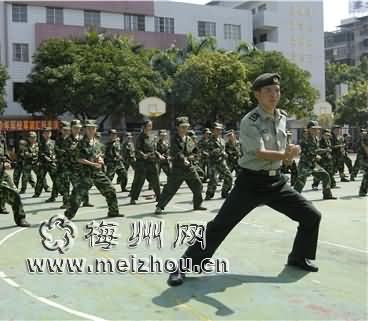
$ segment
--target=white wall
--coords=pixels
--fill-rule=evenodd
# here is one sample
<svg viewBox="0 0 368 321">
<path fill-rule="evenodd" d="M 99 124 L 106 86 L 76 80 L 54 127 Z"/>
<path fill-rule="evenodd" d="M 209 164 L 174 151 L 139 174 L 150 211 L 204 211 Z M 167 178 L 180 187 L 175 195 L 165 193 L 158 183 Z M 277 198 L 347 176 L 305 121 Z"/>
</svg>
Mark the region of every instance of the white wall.
<svg viewBox="0 0 368 321">
<path fill-rule="evenodd" d="M 196 37 L 198 38 L 198 21 L 207 21 L 216 23 L 216 37 L 218 46 L 221 48 L 230 50 L 235 48 L 239 43 L 239 41 L 229 40 L 224 40 L 224 24 L 230 24 L 241 25 L 241 36 L 243 41 L 252 42 L 252 24 L 251 13 L 246 10 L 239 10 L 216 6 L 205 6 L 169 1 L 155 1 L 154 4 L 156 16 L 167 17 L 171 17 L 175 19 L 175 33 L 182 34 L 192 33 Z"/>
</svg>

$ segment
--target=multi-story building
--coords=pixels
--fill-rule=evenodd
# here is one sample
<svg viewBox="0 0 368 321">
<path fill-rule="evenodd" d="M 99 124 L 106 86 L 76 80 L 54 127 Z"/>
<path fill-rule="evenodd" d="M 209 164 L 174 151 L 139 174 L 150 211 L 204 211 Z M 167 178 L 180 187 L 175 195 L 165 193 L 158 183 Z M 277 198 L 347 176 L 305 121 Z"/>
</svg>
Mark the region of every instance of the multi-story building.
<svg viewBox="0 0 368 321">
<path fill-rule="evenodd" d="M 311 84 L 318 89 L 322 100 L 325 96 L 322 1 L 291 2 L 255 1 L 213 1 L 205 5 L 199 5 L 169 1 L 148 1 L 14 1 L 0 2 L 0 61 L 7 66 L 10 77 L 6 87 L 8 108 L 4 112 L 3 118 L 22 118 L 29 116 L 17 101 L 17 90 L 26 79 L 32 68 L 32 56 L 41 42 L 51 38 L 82 36 L 91 26 L 112 33 L 117 33 L 131 37 L 146 47 L 167 48 L 174 44 L 179 47 L 185 46 L 187 33 L 191 33 L 196 37 L 214 36 L 219 47 L 230 50 L 236 48 L 241 41 L 255 44 L 261 50 L 279 50 L 297 64 L 311 73 Z"/>
<path fill-rule="evenodd" d="M 359 64 L 363 57 L 368 56 L 368 16 L 361 17 L 356 17 L 342 20 L 338 30 L 331 32 L 325 32 L 325 55 L 327 63 L 335 62 L 336 63 L 343 63 L 351 65 L 355 65 Z"/>
</svg>

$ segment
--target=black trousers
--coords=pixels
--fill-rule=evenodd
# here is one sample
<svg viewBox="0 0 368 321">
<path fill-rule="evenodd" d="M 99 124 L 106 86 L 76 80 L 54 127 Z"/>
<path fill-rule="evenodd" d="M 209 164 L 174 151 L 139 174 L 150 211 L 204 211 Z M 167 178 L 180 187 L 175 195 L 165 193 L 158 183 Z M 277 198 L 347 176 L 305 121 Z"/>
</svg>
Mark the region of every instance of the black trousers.
<svg viewBox="0 0 368 321">
<path fill-rule="evenodd" d="M 293 220 L 299 222 L 299 224 L 290 256 L 297 258 L 302 258 L 315 259 L 316 253 L 320 220 L 321 220 L 321 213 L 315 208 L 311 202 L 306 199 L 287 184 L 287 178 L 282 175 L 272 177 L 257 174 L 242 170 L 236 181 L 233 189 L 215 218 L 207 224 L 206 235 L 206 248 L 202 250 L 200 242 L 197 242 L 186 250 L 183 257 L 192 259 L 193 265 L 200 265 L 203 260 L 207 258 L 211 258 L 216 250 L 234 227 L 249 213 L 258 206 L 264 204 L 284 214 Z"/>
</svg>

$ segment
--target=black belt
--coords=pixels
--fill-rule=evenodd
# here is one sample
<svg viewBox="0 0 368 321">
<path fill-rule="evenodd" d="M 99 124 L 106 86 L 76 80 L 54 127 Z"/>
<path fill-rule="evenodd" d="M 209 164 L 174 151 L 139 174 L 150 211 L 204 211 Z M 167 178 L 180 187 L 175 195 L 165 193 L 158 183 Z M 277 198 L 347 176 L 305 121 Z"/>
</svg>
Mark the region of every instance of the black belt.
<svg viewBox="0 0 368 321">
<path fill-rule="evenodd" d="M 281 172 L 281 170 L 280 169 L 272 170 L 261 170 L 255 171 L 257 170 L 251 170 L 246 168 L 242 168 L 242 172 L 249 175 L 253 175 L 266 176 L 271 177 L 280 176 Z"/>
</svg>

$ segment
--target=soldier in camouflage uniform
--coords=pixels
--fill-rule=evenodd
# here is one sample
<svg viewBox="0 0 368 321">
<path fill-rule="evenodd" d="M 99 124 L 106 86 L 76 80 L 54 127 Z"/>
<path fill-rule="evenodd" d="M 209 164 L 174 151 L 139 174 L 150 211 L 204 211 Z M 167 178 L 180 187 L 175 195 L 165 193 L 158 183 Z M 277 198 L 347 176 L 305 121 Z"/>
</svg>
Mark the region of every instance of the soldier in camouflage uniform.
<svg viewBox="0 0 368 321">
<path fill-rule="evenodd" d="M 356 159 L 354 163 L 351 175 L 351 181 L 355 181 L 355 179 L 359 172 L 360 168 L 360 161 L 362 156 L 361 151 L 362 153 L 362 149 L 360 148 L 361 144 L 361 141 L 362 137 L 368 132 L 364 129 L 361 129 L 360 134 L 357 145 L 358 147 L 357 152 Z"/>
<path fill-rule="evenodd" d="M 94 120 L 87 120 L 85 124 L 86 134 L 77 147 L 75 159 L 82 165 L 78 181 L 74 187 L 71 194 L 68 206 L 64 214 L 68 219 L 72 219 L 77 212 L 83 199 L 85 199 L 89 189 L 94 184 L 96 187 L 105 198 L 109 209 L 108 212 L 108 217 L 120 217 L 124 215 L 119 214 L 118 204 L 115 190 L 111 182 L 102 170 L 103 160 L 100 146 L 96 139 L 96 130 L 97 126 Z"/>
<path fill-rule="evenodd" d="M 13 213 L 15 222 L 17 226 L 24 227 L 29 227 L 30 225 L 26 220 L 22 202 L 21 198 L 19 194 L 15 188 L 9 186 L 5 178 L 5 170 L 11 168 L 10 164 L 5 156 L 0 156 L 0 199 L 6 203 L 8 203 L 12 208 Z"/>
<path fill-rule="evenodd" d="M 22 185 L 21 189 L 20 194 L 22 194 L 26 192 L 28 182 L 30 182 L 32 171 L 38 176 L 39 164 L 39 146 L 37 142 L 37 135 L 35 132 L 31 131 L 28 138 L 27 145 L 20 153 L 22 159 L 24 159 L 24 165 L 22 179 Z"/>
<path fill-rule="evenodd" d="M 126 140 L 123 142 L 122 147 L 122 152 L 124 164 L 127 171 L 128 171 L 130 166 L 134 171 L 136 159 L 135 156 L 135 148 L 132 134 L 128 132 L 126 135 Z"/>
<path fill-rule="evenodd" d="M 201 139 L 198 143 L 198 147 L 200 160 L 199 163 L 202 170 L 204 174 L 203 182 L 207 182 L 209 176 L 208 171 L 208 161 L 209 163 L 208 155 L 209 157 L 208 148 L 208 143 L 211 132 L 209 128 L 205 128 L 203 132 L 203 135 Z"/>
<path fill-rule="evenodd" d="M 4 162 L 7 161 L 10 165 L 10 160 L 7 149 L 6 141 L 4 136 L 0 133 L 0 157 Z M 8 173 L 5 172 L 7 171 L 3 171 L 1 178 L 7 185 L 13 188 L 15 188 L 14 184 L 11 178 Z M 6 210 L 5 203 L 5 199 L 1 198 L 0 199 L 0 214 L 8 214 L 10 213 Z"/>
<path fill-rule="evenodd" d="M 217 175 L 223 176 L 223 183 L 221 197 L 223 198 L 227 198 L 228 194 L 232 187 L 232 177 L 229 169 L 226 162 L 227 155 L 225 149 L 225 142 L 221 135 L 223 130 L 223 126 L 219 123 L 215 123 L 213 127 L 212 135 L 210 139 L 208 145 L 209 156 L 210 178 L 207 188 L 206 196 L 206 200 L 209 200 L 213 198 L 216 191 L 217 185 L 217 178 L 216 180 Z"/>
<path fill-rule="evenodd" d="M 78 161 L 77 157 L 78 145 L 82 138 L 80 134 L 82 126 L 80 120 L 71 120 L 71 135 L 67 139 L 66 145 L 68 158 L 67 163 L 69 179 L 73 188 L 78 184 L 79 178 L 81 172 L 82 166 Z M 87 192 L 83 199 L 83 207 L 94 207 L 89 201 L 89 196 Z M 90 188 L 93 186 L 91 184 Z"/>
<path fill-rule="evenodd" d="M 203 185 L 197 171 L 198 167 L 193 164 L 197 156 L 195 151 L 197 147 L 194 141 L 187 135 L 188 129 L 190 125 L 187 117 L 179 117 L 176 119 L 177 133 L 171 143 L 171 147 L 170 152 L 172 160 L 172 171 L 168 177 L 168 181 L 164 188 L 157 205 L 155 214 L 161 214 L 164 209 L 179 189 L 183 182 L 186 182 L 193 193 L 193 204 L 194 210 L 205 210 L 207 209 L 201 206 L 203 201 L 202 194 Z"/>
<path fill-rule="evenodd" d="M 27 141 L 23 139 L 19 140 L 18 145 L 16 149 L 16 160 L 14 169 L 13 174 L 13 180 L 16 187 L 17 188 L 18 188 L 20 180 L 22 176 L 24 167 L 24 161 L 23 156 L 24 152 L 27 147 Z M 36 184 L 34 179 L 31 174 L 30 180 L 29 182 L 32 187 L 35 187 L 35 183 Z"/>
<path fill-rule="evenodd" d="M 106 145 L 105 149 L 105 153 L 106 173 L 108 178 L 113 182 L 114 175 L 117 174 L 119 183 L 121 187 L 121 192 L 126 192 L 127 182 L 128 182 L 126 169 L 123 163 L 123 160 L 120 140 L 115 129 L 110 129 L 109 131 L 110 137 L 110 141 Z"/>
<path fill-rule="evenodd" d="M 345 144 L 344 140 L 341 134 L 341 127 L 337 125 L 333 127 L 332 138 L 333 157 L 334 161 L 334 173 L 338 172 L 340 176 L 341 182 L 349 182 L 344 173 L 344 167 L 345 163 L 344 162 Z"/>
<path fill-rule="evenodd" d="M 203 170 L 202 169 L 200 162 L 200 152 L 198 146 L 198 139 L 196 134 L 194 130 L 189 130 L 187 134 L 193 141 L 195 145 L 195 149 L 193 151 L 193 156 L 194 154 L 193 161 L 193 166 L 195 166 L 197 172 L 202 182 L 205 180 L 205 174 Z"/>
<path fill-rule="evenodd" d="M 281 172 L 285 174 L 290 174 L 290 185 L 293 186 L 294 186 L 295 183 L 298 175 L 298 170 L 297 165 L 295 160 L 294 159 L 291 161 L 283 161 L 282 164 L 281 168 Z M 288 131 L 286 132 L 287 136 L 287 144 L 293 144 L 292 137 L 293 135 L 291 131 Z"/>
<path fill-rule="evenodd" d="M 68 152 L 68 139 L 70 135 L 71 128 L 70 127 L 70 123 L 62 120 L 61 125 L 61 130 L 60 134 L 55 143 L 55 150 L 57 161 L 56 180 L 56 184 L 58 192 L 62 195 L 63 199 L 63 205 L 59 208 L 65 209 L 69 198 L 70 188 L 70 180 L 68 168 L 68 161 L 69 157 Z"/>
<path fill-rule="evenodd" d="M 301 146 L 301 155 L 300 160 L 298 166 L 298 177 L 294 185 L 294 189 L 300 193 L 301 193 L 305 185 L 307 177 L 311 175 L 317 179 L 322 180 L 323 188 L 323 199 L 327 200 L 330 199 L 336 199 L 331 192 L 331 185 L 330 176 L 326 170 L 321 167 L 318 163 L 321 158 L 320 153 L 324 153 L 324 150 L 320 149 L 318 139 L 319 132 L 321 128 L 315 121 L 308 122 L 308 127 L 309 133 L 307 139 L 302 141 Z"/>
<path fill-rule="evenodd" d="M 52 188 L 51 197 L 45 201 L 48 202 L 54 202 L 58 194 L 56 182 L 56 164 L 55 141 L 51 139 L 51 128 L 44 128 L 42 133 L 42 137 L 41 142 L 39 146 L 39 166 L 37 176 L 37 181 L 35 189 L 35 193 L 32 197 L 39 197 L 44 187 L 44 182 L 48 173 L 51 178 L 53 184 Z"/>
<path fill-rule="evenodd" d="M 366 132 L 361 135 L 361 139 L 359 148 L 360 160 L 361 168 L 362 168 L 364 172 L 359 192 L 359 196 L 363 197 L 367 196 L 368 188 L 368 135 Z"/>
<path fill-rule="evenodd" d="M 155 143 L 154 138 L 151 134 L 152 128 L 152 121 L 145 121 L 143 128 L 143 131 L 137 138 L 135 149 L 135 154 L 137 159 L 135 169 L 134 177 L 131 189 L 131 199 L 130 204 L 135 205 L 138 199 L 146 178 L 154 190 L 157 201 L 159 199 L 160 193 L 160 188 L 157 163 L 158 165 L 159 154 L 157 151 L 157 147 Z"/>
<path fill-rule="evenodd" d="M 225 149 L 227 156 L 227 163 L 231 173 L 235 172 L 237 177 L 239 175 L 240 171 L 240 167 L 238 163 L 239 159 L 241 156 L 241 152 L 240 143 L 236 138 L 234 130 L 230 130 L 226 132 L 227 140 L 226 144 L 225 145 Z"/>
<path fill-rule="evenodd" d="M 332 154 L 332 145 L 331 138 L 332 136 L 330 130 L 324 128 L 322 137 L 319 144 L 320 148 L 324 150 L 321 154 L 321 158 L 319 162 L 318 162 L 321 166 L 323 168 L 329 173 L 330 177 L 331 184 L 331 188 L 336 188 L 336 182 L 334 176 L 334 166 Z M 318 187 L 320 180 L 315 178 L 314 179 L 312 187 L 315 191 Z"/>
<path fill-rule="evenodd" d="M 159 139 L 157 143 L 157 149 L 158 153 L 162 156 L 159 162 L 159 175 L 162 169 L 167 177 L 168 177 L 170 173 L 170 162 L 169 158 L 170 150 L 169 144 L 167 140 L 167 131 L 165 130 L 160 130 L 159 133 Z"/>
<path fill-rule="evenodd" d="M 351 136 L 347 134 L 345 134 L 343 135 L 344 145 L 344 162 L 348 169 L 351 178 L 353 167 L 352 161 L 349 156 L 348 153 L 348 148 L 351 138 Z"/>
</svg>

